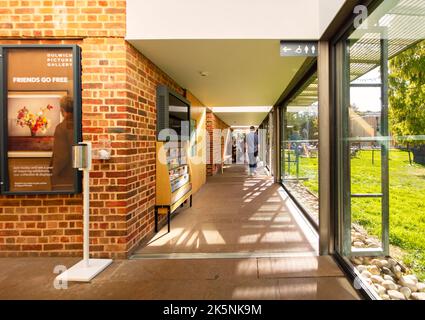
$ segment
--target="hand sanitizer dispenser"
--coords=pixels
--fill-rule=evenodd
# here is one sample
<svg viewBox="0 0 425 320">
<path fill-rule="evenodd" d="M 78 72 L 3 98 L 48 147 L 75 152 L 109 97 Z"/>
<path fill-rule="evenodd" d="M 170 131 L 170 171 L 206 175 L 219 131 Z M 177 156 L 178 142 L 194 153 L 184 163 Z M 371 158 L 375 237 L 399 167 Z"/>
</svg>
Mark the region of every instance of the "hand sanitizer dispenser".
<svg viewBox="0 0 425 320">
<path fill-rule="evenodd" d="M 92 161 L 92 146 L 90 142 L 82 142 L 77 145 L 73 146 L 72 155 L 72 159 L 73 167 L 83 172 L 83 259 L 72 267 L 56 277 L 56 280 L 61 281 L 71 281 L 88 282 L 92 280 L 95 276 L 101 272 L 112 263 L 112 259 L 90 259 L 89 248 L 90 244 L 89 239 L 89 226 L 90 218 L 89 220 L 90 206 L 90 182 L 89 177 Z"/>
</svg>

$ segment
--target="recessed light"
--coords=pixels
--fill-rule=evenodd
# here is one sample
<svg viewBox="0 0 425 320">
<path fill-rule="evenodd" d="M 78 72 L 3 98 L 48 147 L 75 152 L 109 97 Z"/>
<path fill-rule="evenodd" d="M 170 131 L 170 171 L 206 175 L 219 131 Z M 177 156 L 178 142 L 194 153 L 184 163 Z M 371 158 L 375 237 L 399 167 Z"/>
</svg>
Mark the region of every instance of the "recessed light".
<svg viewBox="0 0 425 320">
<path fill-rule="evenodd" d="M 202 77 L 206 77 L 210 74 L 206 71 L 201 71 L 199 72 Z"/>
</svg>

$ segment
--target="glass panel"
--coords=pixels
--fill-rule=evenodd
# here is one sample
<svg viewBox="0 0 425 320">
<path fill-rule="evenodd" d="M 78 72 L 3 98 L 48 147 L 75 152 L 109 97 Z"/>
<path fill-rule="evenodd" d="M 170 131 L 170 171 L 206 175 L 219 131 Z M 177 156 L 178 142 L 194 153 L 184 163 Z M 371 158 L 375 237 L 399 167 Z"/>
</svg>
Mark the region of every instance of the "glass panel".
<svg viewBox="0 0 425 320">
<path fill-rule="evenodd" d="M 293 98 L 289 105 L 284 110 L 282 117 L 282 133 L 283 139 L 281 147 L 282 153 L 281 163 L 282 169 L 282 181 L 291 194 L 296 198 L 313 220 L 318 224 L 318 201 L 319 193 L 318 170 L 318 115 L 317 74 L 310 78 L 301 92 Z"/>
<path fill-rule="evenodd" d="M 390 255 L 403 262 L 415 272 L 419 278 L 425 280 L 425 244 L 424 240 L 425 228 L 425 217 L 424 219 L 425 205 L 424 197 L 425 191 L 425 150 L 424 148 L 425 140 L 418 140 L 418 146 L 408 148 L 398 143 L 396 148 L 391 149 L 390 154 L 390 245 Z"/>
<path fill-rule="evenodd" d="M 379 141 L 381 126 L 381 87 L 351 87 L 350 92 L 349 124 L 350 168 L 350 173 L 351 193 L 358 194 L 374 194 L 382 192 L 381 183 L 382 179 L 381 172 L 382 174 L 381 153 L 382 149 Z"/>
<path fill-rule="evenodd" d="M 350 216 L 345 223 L 349 223 L 349 229 L 346 234 L 351 233 L 351 251 L 365 251 L 373 248 L 383 254 L 387 247 L 385 242 L 388 228 L 384 217 L 388 215 L 386 187 L 388 183 L 387 164 L 387 150 L 382 144 L 382 135 L 386 135 L 384 124 L 382 120 L 383 112 L 386 107 L 382 95 L 382 89 L 386 84 L 382 76 L 382 63 L 383 51 L 385 43 L 381 41 L 381 30 L 376 27 L 371 30 L 366 30 L 357 31 L 347 40 L 349 69 L 348 80 L 350 84 L 349 93 L 349 102 L 346 107 L 347 127 L 345 139 L 347 147 L 345 155 L 349 174 L 345 176 L 347 191 L 345 201 L 345 214 Z"/>
<path fill-rule="evenodd" d="M 178 99 L 173 95 L 169 93 L 169 123 L 170 129 L 174 130 L 178 137 L 181 137 L 182 140 L 188 140 L 189 132 L 189 127 L 190 125 L 188 116 L 189 114 L 189 107 L 182 101 Z"/>
<path fill-rule="evenodd" d="M 352 250 L 358 249 L 371 248 L 377 249 L 382 247 L 381 235 L 382 233 L 382 220 L 381 209 L 382 203 L 380 198 L 352 198 L 351 204 L 352 222 Z"/>
<path fill-rule="evenodd" d="M 382 190 L 381 179 L 382 164 L 381 159 L 381 149 L 376 143 L 352 143 L 351 146 L 350 172 L 351 192 L 352 195 L 360 194 L 365 195 L 381 194 Z"/>
<path fill-rule="evenodd" d="M 382 82 L 381 76 L 380 67 L 377 67 L 362 75 L 350 83 L 353 85 L 364 85 L 381 84 Z M 379 60 L 374 62 L 379 63 Z M 351 68 L 354 68 L 353 64 Z"/>
</svg>

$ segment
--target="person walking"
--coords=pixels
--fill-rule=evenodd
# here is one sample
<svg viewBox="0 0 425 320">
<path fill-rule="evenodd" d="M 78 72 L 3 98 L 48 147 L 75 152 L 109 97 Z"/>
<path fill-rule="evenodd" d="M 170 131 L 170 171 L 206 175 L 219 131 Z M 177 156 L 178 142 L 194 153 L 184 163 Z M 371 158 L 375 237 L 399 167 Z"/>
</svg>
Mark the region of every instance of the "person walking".
<svg viewBox="0 0 425 320">
<path fill-rule="evenodd" d="M 249 163 L 249 175 L 251 176 L 255 175 L 256 167 L 257 167 L 258 145 L 258 136 L 253 125 L 250 128 L 250 132 L 247 134 L 246 139 Z"/>
</svg>

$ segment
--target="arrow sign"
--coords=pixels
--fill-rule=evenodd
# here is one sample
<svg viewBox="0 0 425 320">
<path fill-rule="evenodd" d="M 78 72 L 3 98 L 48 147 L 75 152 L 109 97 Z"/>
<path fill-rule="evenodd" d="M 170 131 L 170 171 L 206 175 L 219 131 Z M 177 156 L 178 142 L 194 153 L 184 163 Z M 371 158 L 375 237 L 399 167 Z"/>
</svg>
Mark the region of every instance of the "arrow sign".
<svg viewBox="0 0 425 320">
<path fill-rule="evenodd" d="M 318 53 L 318 41 L 286 41 L 282 40 L 280 44 L 280 55 L 283 57 L 292 57 L 296 56 L 301 57 L 317 57 Z"/>
</svg>

